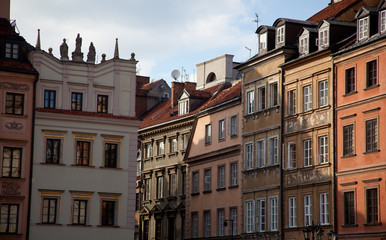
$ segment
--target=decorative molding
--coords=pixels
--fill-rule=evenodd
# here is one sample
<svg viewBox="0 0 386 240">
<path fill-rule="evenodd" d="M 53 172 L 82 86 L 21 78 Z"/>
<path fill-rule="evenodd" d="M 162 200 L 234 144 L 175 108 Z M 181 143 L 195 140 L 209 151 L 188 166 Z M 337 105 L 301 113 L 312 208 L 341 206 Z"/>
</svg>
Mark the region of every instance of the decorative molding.
<svg viewBox="0 0 386 240">
<path fill-rule="evenodd" d="M 353 114 L 341 117 L 340 119 L 342 120 L 350 118 L 357 116 L 357 114 L 355 113 Z"/>
<path fill-rule="evenodd" d="M 373 178 L 375 179 L 370 179 L 362 180 L 363 183 L 369 183 L 378 182 L 382 180 L 382 178 Z"/>
<path fill-rule="evenodd" d="M 363 110 L 363 114 L 366 114 L 371 112 L 378 111 L 382 108 L 378 107 L 376 108 L 364 111 Z"/>
<path fill-rule="evenodd" d="M 3 182 L 2 185 L 2 195 L 21 195 L 21 192 L 20 194 L 19 190 L 21 186 L 17 183 L 13 182 Z"/>
<path fill-rule="evenodd" d="M 20 84 L 8 82 L 0 82 L 0 89 L 9 90 L 30 90 L 30 87 L 26 84 Z"/>
<path fill-rule="evenodd" d="M 11 122 L 7 122 L 5 123 L 5 127 L 9 129 L 14 129 L 19 130 L 23 128 L 23 124 L 21 123 L 19 123 L 15 121 Z"/>
<path fill-rule="evenodd" d="M 355 185 L 359 182 L 355 181 L 350 182 L 340 183 L 341 186 L 348 186 Z"/>
</svg>

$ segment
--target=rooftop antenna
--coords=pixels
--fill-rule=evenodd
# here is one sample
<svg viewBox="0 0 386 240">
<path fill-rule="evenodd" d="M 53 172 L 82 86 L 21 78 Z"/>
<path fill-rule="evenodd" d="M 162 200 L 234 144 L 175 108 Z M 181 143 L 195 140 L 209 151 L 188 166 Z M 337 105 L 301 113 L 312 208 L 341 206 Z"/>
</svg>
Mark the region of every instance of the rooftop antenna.
<svg viewBox="0 0 386 240">
<path fill-rule="evenodd" d="M 180 76 L 180 71 L 176 69 L 177 70 L 173 70 L 171 73 L 172 78 L 176 81 L 177 81 L 177 80 Z"/>
<path fill-rule="evenodd" d="M 252 21 L 255 22 L 257 25 L 258 28 L 259 24 L 259 17 L 257 13 L 255 13 L 255 17 L 257 18 Z"/>
<path fill-rule="evenodd" d="M 251 59 L 251 49 L 246 46 L 244 47 L 249 51 L 249 55 Z"/>
</svg>

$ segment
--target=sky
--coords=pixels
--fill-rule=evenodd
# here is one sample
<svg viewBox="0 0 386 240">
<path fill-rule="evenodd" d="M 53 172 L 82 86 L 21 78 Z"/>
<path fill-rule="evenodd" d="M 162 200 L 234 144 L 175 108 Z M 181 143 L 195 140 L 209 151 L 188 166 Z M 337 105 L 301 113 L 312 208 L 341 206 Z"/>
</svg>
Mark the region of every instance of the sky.
<svg viewBox="0 0 386 240">
<path fill-rule="evenodd" d="M 234 61 L 243 62 L 257 53 L 256 14 L 258 15 L 259 25 L 267 25 L 272 26 L 275 20 L 281 17 L 305 20 L 327 6 L 330 0 L 98 0 L 11 0 L 10 18 L 16 21 L 20 33 L 31 45 L 35 46 L 37 37 L 37 29 L 40 29 L 41 41 L 41 48 L 48 52 L 48 48 L 52 47 L 54 56 L 60 58 L 59 47 L 65 38 L 69 47 L 69 57 L 75 48 L 75 40 L 78 32 L 82 38 L 82 51 L 87 61 L 88 45 L 92 42 L 96 49 L 96 62 L 100 63 L 102 53 L 107 55 L 106 59 L 110 59 L 114 56 L 115 39 L 118 38 L 120 58 L 130 59 L 131 53 L 135 53 L 138 75 L 149 76 L 151 80 L 165 79 L 169 84 L 172 80 L 171 73 L 175 68 L 183 73 L 183 81 L 195 81 L 196 64 L 206 61 L 225 54 L 234 55 Z"/>
</svg>

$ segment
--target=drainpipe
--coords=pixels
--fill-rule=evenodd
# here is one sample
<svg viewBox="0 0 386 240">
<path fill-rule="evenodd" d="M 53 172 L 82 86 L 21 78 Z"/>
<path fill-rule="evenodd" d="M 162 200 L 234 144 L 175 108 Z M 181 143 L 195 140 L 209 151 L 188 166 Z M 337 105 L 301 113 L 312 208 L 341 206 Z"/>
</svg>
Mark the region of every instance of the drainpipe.
<svg viewBox="0 0 386 240">
<path fill-rule="evenodd" d="M 284 113 L 284 86 L 283 82 L 284 76 L 284 71 L 281 70 L 281 120 L 280 127 L 281 139 L 280 143 L 281 143 L 281 159 L 280 170 L 280 212 L 281 210 L 280 219 L 281 224 L 280 228 L 281 232 L 280 230 L 281 239 L 284 240 L 284 202 L 283 195 L 284 197 L 283 190 L 283 182 L 284 154 L 284 145 L 283 141 L 284 139 L 283 135 L 284 131 L 283 129 L 284 123 L 284 117 L 283 119 Z"/>
<path fill-rule="evenodd" d="M 332 120 L 333 136 L 334 141 L 333 148 L 333 153 L 334 151 L 333 160 L 333 164 L 332 168 L 333 172 L 332 178 L 333 186 L 333 207 L 334 205 L 333 212 L 334 210 L 333 217 L 333 229 L 335 233 L 336 236 L 337 234 L 337 216 L 336 191 L 337 191 L 336 180 L 335 172 L 336 170 L 336 164 L 338 155 L 335 147 L 337 143 L 336 138 L 336 132 L 337 130 L 335 126 L 336 126 L 336 114 L 335 109 L 336 109 L 335 105 L 337 94 L 335 90 L 335 76 L 336 68 L 334 64 L 333 57 L 332 58 L 332 91 L 334 98 L 333 96 L 332 103 L 332 112 L 333 118 L 332 116 L 333 122 Z"/>
</svg>

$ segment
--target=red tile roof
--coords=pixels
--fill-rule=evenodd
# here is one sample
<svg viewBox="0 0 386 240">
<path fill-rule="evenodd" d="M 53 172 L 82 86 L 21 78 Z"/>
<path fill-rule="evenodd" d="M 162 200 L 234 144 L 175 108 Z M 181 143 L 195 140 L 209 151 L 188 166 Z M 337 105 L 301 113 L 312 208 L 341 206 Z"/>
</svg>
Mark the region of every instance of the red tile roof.
<svg viewBox="0 0 386 240">
<path fill-rule="evenodd" d="M 204 90 L 198 90 L 190 89 L 186 89 L 187 93 L 188 92 L 190 97 L 195 98 L 210 98 L 212 95 L 212 93 Z"/>
<path fill-rule="evenodd" d="M 135 120 L 140 120 L 136 117 L 124 116 L 119 116 L 110 114 L 102 113 L 91 112 L 77 111 L 69 110 L 57 109 L 37 108 L 36 111 L 39 112 L 45 112 L 62 114 L 73 115 L 82 116 L 97 117 L 115 119 Z"/>
<path fill-rule="evenodd" d="M 235 85 L 222 91 L 216 96 L 212 99 L 202 106 L 201 110 L 207 109 L 211 107 L 213 107 L 217 105 L 239 97 L 241 93 L 241 82 L 240 82 Z"/>
<path fill-rule="evenodd" d="M 160 81 L 161 81 L 161 79 L 156 81 L 155 81 L 151 83 L 144 84 L 141 88 L 141 90 L 151 90 L 154 85 Z"/>
<path fill-rule="evenodd" d="M 308 19 L 307 20 L 307 21 L 314 22 L 319 22 L 325 19 L 329 19 L 335 17 L 339 15 L 350 6 L 360 0 L 342 0 L 342 1 L 332 4 L 323 9 Z"/>
<path fill-rule="evenodd" d="M 16 33 L 14 29 L 11 25 L 9 21 L 8 20 L 4 18 L 0 18 L 0 35 L 6 35 L 15 34 L 16 36 Z"/>
<path fill-rule="evenodd" d="M 36 72 L 32 65 L 28 62 L 17 61 L 4 59 L 1 59 L 0 62 L 0 69 L 5 71 L 9 70 L 24 71 L 32 73 L 36 73 Z"/>
</svg>

